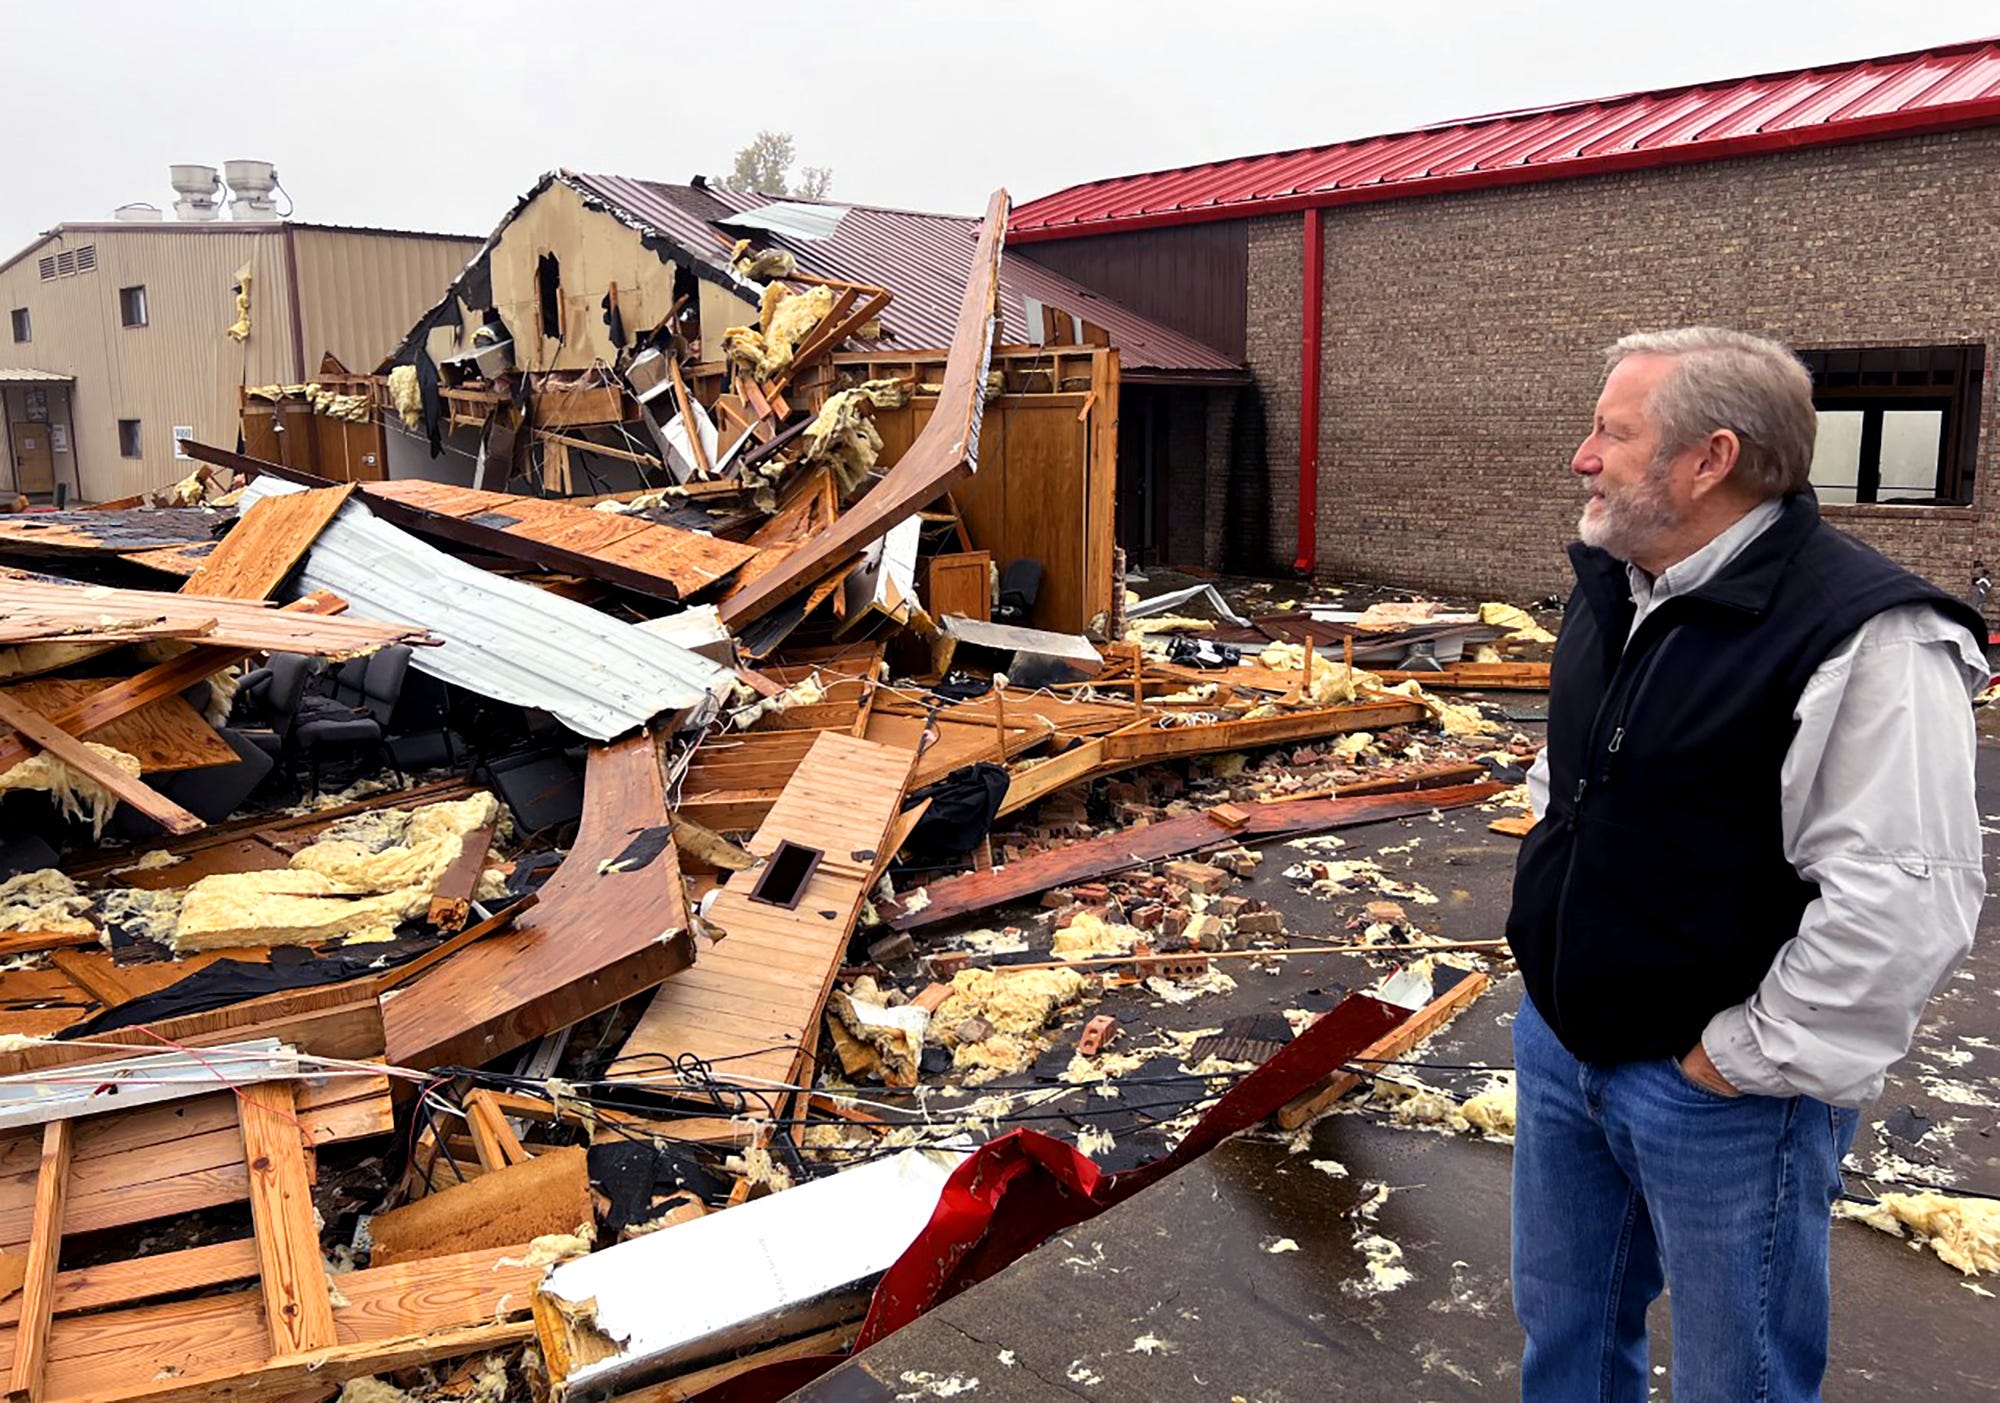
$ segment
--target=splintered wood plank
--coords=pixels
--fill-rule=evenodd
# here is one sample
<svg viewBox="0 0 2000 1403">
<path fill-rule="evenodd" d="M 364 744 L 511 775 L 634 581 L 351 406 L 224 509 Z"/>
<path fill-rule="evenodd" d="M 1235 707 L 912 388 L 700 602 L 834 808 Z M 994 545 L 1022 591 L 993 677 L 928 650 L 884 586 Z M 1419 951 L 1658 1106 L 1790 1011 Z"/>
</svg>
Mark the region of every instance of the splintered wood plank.
<svg viewBox="0 0 2000 1403">
<path fill-rule="evenodd" d="M 41 1128 L 42 1148 L 14 1352 L 10 1374 L 9 1398 L 37 1403 L 44 1395 L 44 1378 L 50 1330 L 54 1314 L 54 1299 L 74 1141 L 75 1122 L 60 1119 Z"/>
<path fill-rule="evenodd" d="M 399 642 L 415 644 L 433 642 L 426 630 L 414 626 L 269 608 L 261 603 L 146 591 L 57 585 L 10 576 L 0 578 L 0 643 L 104 636 L 129 640 L 156 637 L 199 637 L 204 644 L 256 652 L 285 651 L 344 658 Z"/>
<path fill-rule="evenodd" d="M 907 751 L 828 731 L 821 734 L 747 846 L 754 855 L 767 858 L 784 840 L 820 850 L 823 855 L 794 910 L 786 910 L 749 899 L 757 871 L 740 872 L 717 895 L 707 919 L 724 937 L 703 948 L 700 960 L 661 988 L 613 1064 L 613 1076 L 661 1072 L 682 1052 L 706 1059 L 728 1058 L 716 1070 L 725 1078 L 793 1083 L 809 1080 L 809 1065 L 823 1007 L 889 834 L 897 819 L 914 757 Z"/>
<path fill-rule="evenodd" d="M 169 772 L 236 762 L 236 753 L 184 698 L 176 694 L 163 696 L 89 731 L 88 739 L 136 756 L 144 772 Z M 5 693 L 64 731 L 76 734 L 61 722 L 66 714 L 85 711 L 92 697 L 117 685 L 113 679 L 45 678 L 8 687 Z"/>
<path fill-rule="evenodd" d="M 888 921 L 892 929 L 911 930 L 1035 895 L 1054 887 L 1091 880 L 1152 861 L 1256 837 L 1267 841 L 1471 805 L 1504 791 L 1506 786 L 1486 781 L 1412 792 L 1242 805 L 1247 817 L 1242 826 L 1228 827 L 1203 811 L 1041 852 L 988 871 L 963 874 L 929 885 L 928 902 L 921 910 L 903 912 Z"/>
<path fill-rule="evenodd" d="M 110 733 L 119 718 L 176 695 L 251 656 L 246 650 L 198 646 L 177 657 L 126 678 L 89 683 L 90 690 L 72 707 L 48 713 L 51 721 L 64 730 L 81 737 L 100 739 L 120 749 L 140 753 L 113 735 L 93 736 L 101 728 Z M 322 590 L 285 605 L 280 612 L 323 616 L 344 612 L 346 602 Z M 9 767 L 30 752 L 17 736 L 0 737 L 0 771 Z M 30 694 L 23 694 L 31 706 L 46 711 Z M 233 750 L 221 762 L 234 759 Z"/>
<path fill-rule="evenodd" d="M 0 692 L 0 722 L 12 728 L 33 745 L 50 753 L 74 770 L 160 824 L 171 833 L 183 834 L 204 826 L 201 819 L 107 761 L 81 741 L 11 696 Z"/>
<path fill-rule="evenodd" d="M 539 894 L 539 903 L 526 919 L 463 949 L 410 986 L 381 999 L 389 1061 L 404 1066 L 478 1065 L 648 989 L 693 963 L 694 951 L 655 736 L 644 733 L 591 749 L 586 767 L 584 811 L 575 844 Z"/>
<path fill-rule="evenodd" d="M 1451 1020 L 1490 985 L 1489 975 L 1468 973 L 1464 978 L 1366 1048 L 1352 1060 L 1361 1071 L 1339 1071 L 1313 1089 L 1299 1095 L 1282 1107 L 1276 1117 L 1282 1129 L 1296 1129 L 1311 1120 L 1340 1096 L 1378 1069 L 1381 1064 L 1400 1057 Z"/>
<path fill-rule="evenodd" d="M 256 500 L 182 585 L 183 594 L 246 600 L 265 600 L 280 586 L 355 490 L 352 482 L 334 487 L 281 494 Z"/>
<path fill-rule="evenodd" d="M 249 1174 L 251 1212 L 259 1254 L 261 1287 L 272 1352 L 279 1357 L 334 1345 L 335 1330 L 302 1139 L 296 1118 L 292 1088 L 286 1083 L 261 1083 L 236 1089 L 244 1155 Z"/>
</svg>

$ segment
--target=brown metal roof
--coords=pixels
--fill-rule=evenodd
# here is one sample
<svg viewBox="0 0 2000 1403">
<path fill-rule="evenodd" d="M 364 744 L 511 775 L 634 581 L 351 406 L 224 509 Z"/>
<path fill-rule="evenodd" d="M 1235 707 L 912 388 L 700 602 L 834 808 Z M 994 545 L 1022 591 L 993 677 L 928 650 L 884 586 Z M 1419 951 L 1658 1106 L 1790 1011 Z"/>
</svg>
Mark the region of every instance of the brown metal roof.
<svg viewBox="0 0 2000 1403">
<path fill-rule="evenodd" d="M 888 337 L 881 345 L 914 350 L 948 346 L 971 268 L 979 227 L 978 218 L 829 202 L 792 201 L 820 204 L 843 213 L 836 233 L 825 240 L 795 239 L 764 230 L 750 230 L 758 246 L 789 249 L 804 272 L 888 288 L 894 297 L 882 320 Z M 1024 340 L 1026 296 L 1103 326 L 1120 355 L 1121 372 L 1129 379 L 1166 378 L 1234 383 L 1248 378 L 1244 368 L 1226 355 L 1024 259 L 1002 262 L 1000 299 L 1004 340 Z M 563 178 L 586 194 L 620 211 L 628 222 L 654 228 L 691 253 L 708 256 L 721 268 L 737 236 L 725 228 L 729 216 L 773 203 L 769 197 L 703 185 L 675 185 L 611 176 L 565 172 Z"/>
</svg>

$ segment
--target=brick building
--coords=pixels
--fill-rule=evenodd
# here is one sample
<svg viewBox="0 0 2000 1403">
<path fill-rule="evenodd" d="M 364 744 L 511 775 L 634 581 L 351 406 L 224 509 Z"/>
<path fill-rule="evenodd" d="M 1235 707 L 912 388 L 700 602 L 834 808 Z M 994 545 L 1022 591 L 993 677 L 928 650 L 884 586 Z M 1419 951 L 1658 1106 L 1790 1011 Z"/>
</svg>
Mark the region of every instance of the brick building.
<svg viewBox="0 0 2000 1403">
<path fill-rule="evenodd" d="M 1582 500 L 1566 469 L 1602 377 L 1601 349 L 1626 331 L 1708 321 L 1773 334 L 1799 349 L 1813 369 L 1822 430 L 1813 475 L 1828 517 L 1958 594 L 1983 563 L 2000 563 L 2000 509 L 1991 360 L 2000 330 L 2000 42 L 1988 41 L 1893 57 L 1491 117 L 1333 146 L 1090 183 L 1019 207 L 1009 253 L 1040 261 L 1247 363 L 1256 392 L 1208 405 L 1205 490 L 1181 483 L 1168 540 L 1190 563 L 1391 580 L 1440 591 L 1535 596 L 1566 587 L 1564 545 Z"/>
</svg>

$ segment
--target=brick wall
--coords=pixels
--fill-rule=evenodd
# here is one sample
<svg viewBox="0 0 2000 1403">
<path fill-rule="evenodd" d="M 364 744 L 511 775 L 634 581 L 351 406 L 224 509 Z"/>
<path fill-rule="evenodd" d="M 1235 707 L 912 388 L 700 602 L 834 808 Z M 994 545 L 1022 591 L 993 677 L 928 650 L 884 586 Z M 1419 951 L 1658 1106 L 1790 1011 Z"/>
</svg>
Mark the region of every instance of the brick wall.
<svg viewBox="0 0 2000 1403">
<path fill-rule="evenodd" d="M 2000 512 L 1983 509 L 1996 490 L 1993 367 L 2000 344 L 2000 133 L 1992 129 L 1326 210 L 1318 554 L 1321 575 L 1390 580 L 1451 593 L 1533 598 L 1568 586 L 1561 546 L 1571 537 L 1581 496 L 1566 468 L 1601 383 L 1601 348 L 1626 331 L 1708 321 L 1767 333 L 1805 348 L 1982 342 L 1988 347 L 1974 509 L 1832 508 L 1829 517 L 1954 592 L 1964 592 L 1975 558 L 2000 562 Z M 1274 551 L 1288 554 L 1295 533 L 1302 223 L 1297 215 L 1251 220 L 1248 358 L 1266 397 Z"/>
<path fill-rule="evenodd" d="M 1204 527 L 1198 564 L 1210 570 L 1224 569 L 1224 546 L 1229 477 L 1238 390 L 1215 388 L 1208 391 L 1205 422 L 1204 463 Z"/>
<path fill-rule="evenodd" d="M 1160 558 L 1168 564 L 1205 564 L 1205 541 L 1207 534 L 1207 494 L 1208 454 L 1205 393 L 1197 388 L 1166 391 L 1162 408 L 1166 441 L 1166 534 Z"/>
<path fill-rule="evenodd" d="M 1248 220 L 1249 264 L 1248 323 L 1246 329 L 1246 362 L 1257 379 L 1263 403 L 1268 481 L 1266 485 L 1271 522 L 1268 569 L 1288 569 L 1294 556 L 1298 502 L 1297 483 L 1303 319 L 1303 216 L 1293 215 Z M 1255 562 L 1244 561 L 1242 568 L 1254 568 Z M 1327 504 L 1321 500 L 1322 521 Z"/>
</svg>

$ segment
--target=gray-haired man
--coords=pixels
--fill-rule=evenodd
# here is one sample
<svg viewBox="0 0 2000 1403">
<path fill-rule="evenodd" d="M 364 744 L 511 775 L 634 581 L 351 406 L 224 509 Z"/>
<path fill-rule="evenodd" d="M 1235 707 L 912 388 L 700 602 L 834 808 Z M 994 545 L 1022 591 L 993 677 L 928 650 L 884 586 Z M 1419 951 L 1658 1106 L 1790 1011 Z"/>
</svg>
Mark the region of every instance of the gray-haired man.
<svg viewBox="0 0 2000 1403">
<path fill-rule="evenodd" d="M 1573 470 L 1589 494 L 1571 554 L 1578 578 L 1553 663 L 1549 743 L 1529 777 L 1540 821 L 1520 852 L 1508 936 L 1529 991 L 1515 1024 L 1519 1114 L 1514 1181 L 1514 1294 L 1525 1333 L 1524 1398 L 1645 1400 L 1648 1390 L 1645 1314 L 1666 1278 L 1673 1282 L 1673 1383 L 1676 1402 L 1817 1399 L 1828 1336 L 1828 1212 L 1858 1113 L 1908 1046 L 1926 999 L 1969 946 L 1984 892 L 1968 698 L 1986 679 L 1978 614 L 1822 522 L 1807 483 L 1816 425 L 1805 368 L 1779 343 L 1712 327 L 1621 339 Z"/>
</svg>

